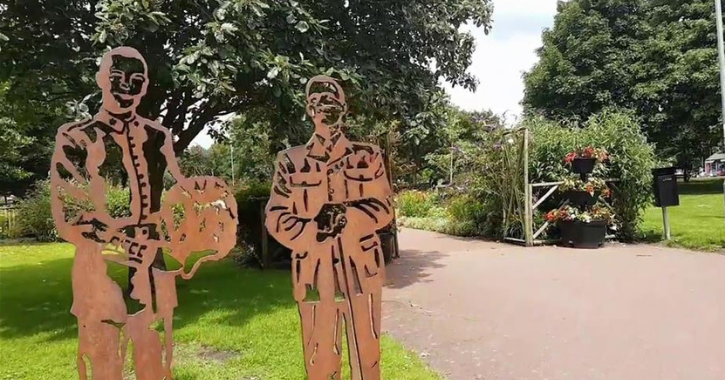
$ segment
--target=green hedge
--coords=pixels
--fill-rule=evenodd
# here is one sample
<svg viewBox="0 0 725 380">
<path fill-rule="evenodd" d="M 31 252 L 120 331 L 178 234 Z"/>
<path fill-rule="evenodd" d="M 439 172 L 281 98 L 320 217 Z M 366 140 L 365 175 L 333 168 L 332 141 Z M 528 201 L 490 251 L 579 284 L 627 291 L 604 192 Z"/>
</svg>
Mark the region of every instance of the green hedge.
<svg viewBox="0 0 725 380">
<path fill-rule="evenodd" d="M 50 185 L 48 180 L 43 180 L 36 183 L 33 188 L 26 197 L 19 201 L 16 212 L 16 225 L 8 232 L 7 237 L 12 238 L 33 238 L 39 241 L 54 241 L 58 239 L 51 211 L 51 202 Z M 130 194 L 128 190 L 120 187 L 110 186 L 107 189 L 107 207 L 110 215 L 115 218 L 120 218 L 130 215 Z"/>
<path fill-rule="evenodd" d="M 238 243 L 244 247 L 245 259 L 255 259 L 257 265 L 261 264 L 262 242 L 262 229 L 266 227 L 262 224 L 261 212 L 269 197 L 271 188 L 271 184 L 267 183 L 252 183 L 241 190 L 237 192 L 235 196 L 238 206 L 238 217 L 239 225 L 238 232 Z M 268 248 L 273 262 L 286 261 L 290 259 L 291 255 L 290 251 L 270 237 L 268 241 Z"/>
<path fill-rule="evenodd" d="M 399 224 L 411 228 L 427 230 L 458 236 L 483 236 L 487 220 L 484 204 L 470 195 L 453 191 L 443 192 L 424 192 L 416 190 L 401 191 L 396 198 L 396 202 Z"/>
</svg>

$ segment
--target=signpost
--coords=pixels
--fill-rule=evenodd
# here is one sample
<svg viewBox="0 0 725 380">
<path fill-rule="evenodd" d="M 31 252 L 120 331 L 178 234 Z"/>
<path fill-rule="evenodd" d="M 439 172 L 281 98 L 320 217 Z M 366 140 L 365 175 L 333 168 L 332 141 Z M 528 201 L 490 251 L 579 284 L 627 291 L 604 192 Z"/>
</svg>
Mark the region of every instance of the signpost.
<svg viewBox="0 0 725 380">
<path fill-rule="evenodd" d="M 656 206 L 662 208 L 664 228 L 664 235 L 667 240 L 671 240 L 671 232 L 669 220 L 668 207 L 675 206 L 679 206 L 679 193 L 677 181 L 676 168 L 672 167 L 667 168 L 662 168 L 654 169 L 652 172 L 654 179 L 654 193 Z"/>
<path fill-rule="evenodd" d="M 725 142 L 725 46 L 723 32 L 722 7 L 721 0 L 715 0 L 716 16 L 718 51 L 720 73 L 722 110 L 723 126 L 723 137 Z M 725 196 L 725 180 L 723 186 L 723 193 Z"/>
</svg>

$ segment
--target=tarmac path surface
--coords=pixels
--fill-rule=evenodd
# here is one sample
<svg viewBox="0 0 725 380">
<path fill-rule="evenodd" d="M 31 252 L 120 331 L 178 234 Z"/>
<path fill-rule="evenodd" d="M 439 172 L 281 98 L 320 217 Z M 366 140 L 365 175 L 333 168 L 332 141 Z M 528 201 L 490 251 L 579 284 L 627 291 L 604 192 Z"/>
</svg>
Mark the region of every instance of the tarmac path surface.
<svg viewBox="0 0 725 380">
<path fill-rule="evenodd" d="M 453 237 L 405 228 L 400 234 L 401 258 L 388 266 L 384 302 L 383 328 L 450 380 L 725 380 L 725 256 L 714 253 L 700 253 L 648 245 L 629 245 L 613 244 L 598 250 L 578 250 L 554 247 L 529 248 Z"/>
</svg>

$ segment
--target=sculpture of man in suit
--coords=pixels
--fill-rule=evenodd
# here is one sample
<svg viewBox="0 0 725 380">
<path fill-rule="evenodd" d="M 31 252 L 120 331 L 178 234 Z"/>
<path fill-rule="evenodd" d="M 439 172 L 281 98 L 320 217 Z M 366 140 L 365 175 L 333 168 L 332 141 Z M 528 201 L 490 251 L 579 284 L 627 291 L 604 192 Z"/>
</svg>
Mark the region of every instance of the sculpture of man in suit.
<svg viewBox="0 0 725 380">
<path fill-rule="evenodd" d="M 137 114 L 136 110 L 149 85 L 147 63 L 137 50 L 127 47 L 112 49 L 103 56 L 96 78 L 103 95 L 102 109 L 90 120 L 63 125 L 58 131 L 51 169 L 52 212 L 59 235 L 76 246 L 72 275 L 73 299 L 72 313 L 77 317 L 79 325 L 78 369 L 81 380 L 122 380 L 128 342 L 133 341 L 136 379 L 141 380 L 171 379 L 173 309 L 177 306 L 175 277 L 190 278 L 202 261 L 215 260 L 225 256 L 236 243 L 236 206 L 233 196 L 222 181 L 212 177 L 186 178 L 181 174 L 174 152 L 172 135 L 166 128 Z M 130 216 L 112 218 L 105 197 L 109 174 L 119 167 L 128 181 L 130 196 Z M 166 195 L 162 208 L 159 197 L 152 197 L 152 185 L 163 182 L 151 177 L 165 174 L 151 168 L 161 163 L 148 154 L 160 150 L 164 161 L 176 184 Z M 109 262 L 127 267 L 130 272 L 129 295 L 125 298 L 121 287 L 107 274 Z M 170 257 L 182 264 L 182 269 L 170 270 L 151 264 L 164 258 L 162 248 L 170 249 Z M 215 252 L 196 263 L 188 273 L 183 267 L 190 254 L 207 249 Z M 174 221 L 173 208 L 180 205 L 183 210 L 183 222 Z M 163 323 L 165 335 L 164 340 L 152 327 L 157 322 Z M 221 200 L 224 207 L 204 207 Z M 113 162 L 113 157 L 122 157 L 122 163 Z"/>
<path fill-rule="evenodd" d="M 381 295 L 385 272 L 381 243 L 376 232 L 391 223 L 393 216 L 392 194 L 380 148 L 371 144 L 355 143 L 348 140 L 343 132 L 347 106 L 342 88 L 331 77 L 312 77 L 307 86 L 307 112 L 315 124 L 314 134 L 307 145 L 295 147 L 279 153 L 275 167 L 271 197 L 267 206 L 266 227 L 279 242 L 294 251 L 292 265 L 294 293 L 301 317 L 306 368 L 310 380 L 341 379 L 342 333 L 346 330 L 353 380 L 380 380 Z"/>
</svg>

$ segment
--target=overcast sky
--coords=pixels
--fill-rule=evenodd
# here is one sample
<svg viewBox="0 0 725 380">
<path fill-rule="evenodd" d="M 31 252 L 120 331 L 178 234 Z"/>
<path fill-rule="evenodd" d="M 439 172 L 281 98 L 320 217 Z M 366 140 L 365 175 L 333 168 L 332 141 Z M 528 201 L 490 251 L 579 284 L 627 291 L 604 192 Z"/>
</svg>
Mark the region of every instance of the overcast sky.
<svg viewBox="0 0 725 380">
<path fill-rule="evenodd" d="M 530 69 L 538 59 L 534 51 L 541 46 L 541 33 L 543 29 L 552 26 L 558 0 L 494 0 L 494 22 L 492 31 L 487 37 L 481 29 L 474 28 L 471 31 L 476 38 L 476 50 L 469 71 L 479 79 L 480 85 L 475 94 L 459 87 L 454 89 L 446 84 L 446 88 L 455 104 L 466 110 L 477 110 L 490 109 L 498 114 L 506 113 L 510 119 L 521 114 L 522 108 L 520 104 L 523 97 L 522 73 Z M 208 147 L 212 143 L 205 130 L 193 142 Z"/>
<path fill-rule="evenodd" d="M 469 71 L 479 79 L 480 83 L 476 94 L 461 88 L 446 87 L 451 96 L 453 103 L 467 110 L 475 110 L 490 109 L 498 114 L 506 113 L 511 117 L 520 115 L 522 108 L 520 104 L 524 90 L 522 73 L 529 70 L 537 61 L 535 50 L 541 46 L 541 33 L 543 29 L 552 26 L 558 0 L 494 0 L 493 30 L 486 36 L 481 28 L 470 30 L 476 38 L 477 45 Z"/>
</svg>

